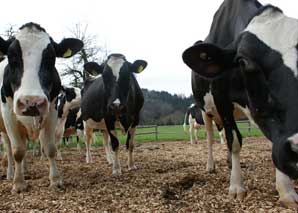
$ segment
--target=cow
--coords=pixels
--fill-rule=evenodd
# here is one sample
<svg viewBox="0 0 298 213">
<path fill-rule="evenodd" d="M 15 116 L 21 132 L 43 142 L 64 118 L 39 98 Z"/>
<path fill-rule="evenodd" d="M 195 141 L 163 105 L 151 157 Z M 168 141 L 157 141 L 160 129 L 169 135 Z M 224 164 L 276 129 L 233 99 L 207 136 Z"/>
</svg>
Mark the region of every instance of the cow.
<svg viewBox="0 0 298 213">
<path fill-rule="evenodd" d="M 113 168 L 112 171 L 113 175 L 121 175 L 121 169 L 119 159 L 119 141 L 117 137 L 116 127 L 120 127 L 124 133 L 127 133 L 126 146 L 128 150 L 128 169 L 132 170 L 136 169 L 133 157 L 134 140 L 136 128 L 139 122 L 140 116 L 140 111 L 144 102 L 143 94 L 136 79 L 135 74 L 142 72 L 147 67 L 147 62 L 143 60 L 137 60 L 132 63 L 126 60 L 125 56 L 121 54 L 110 54 L 106 61 L 100 65 L 94 62 L 85 63 L 84 68 L 87 73 L 94 74 L 98 73 L 102 75 L 95 79 L 86 81 L 82 92 L 81 111 L 84 124 L 84 131 L 86 138 L 86 159 L 87 163 L 92 161 L 90 150 L 90 146 L 92 139 L 93 129 L 98 129 L 102 131 L 103 135 L 103 140 L 105 147 L 108 162 L 113 164 Z"/>
<path fill-rule="evenodd" d="M 186 128 L 187 122 L 188 120 L 189 125 L 190 143 L 193 144 L 193 135 L 195 138 L 195 143 L 199 142 L 198 141 L 198 132 L 201 127 L 204 126 L 204 122 L 202 113 L 200 108 L 195 104 L 191 104 L 188 108 L 185 114 L 183 126 L 185 132 L 187 132 Z M 217 125 L 218 133 L 219 131 L 220 140 L 221 144 L 225 144 L 224 132 L 222 128 L 219 128 L 221 127 Z"/>
<path fill-rule="evenodd" d="M 63 138 L 65 144 L 66 140 L 68 143 L 69 138 L 74 135 L 76 136 L 77 140 L 77 149 L 80 149 L 80 141 L 83 135 L 84 128 L 80 108 L 78 107 L 70 110 L 66 120 L 65 124 Z"/>
<path fill-rule="evenodd" d="M 55 66 L 56 57 L 68 58 L 72 56 L 82 49 L 83 45 L 83 41 L 72 38 L 65 38 L 60 43 L 56 43 L 40 25 L 31 22 L 20 27 L 14 38 L 6 40 L 0 37 L 0 51 L 7 57 L 0 63 L 0 78 L 3 79 L 1 87 L 1 113 L 4 126 L 12 147 L 12 153 L 15 164 L 15 169 L 13 183 L 13 191 L 17 192 L 21 192 L 25 191 L 27 187 L 21 165 L 26 153 L 26 141 L 39 138 L 44 151 L 49 161 L 50 170 L 49 175 L 50 183 L 50 187 L 55 188 L 63 187 L 63 183 L 62 178 L 58 171 L 55 159 L 56 152 L 55 141 L 55 129 L 57 121 L 57 99 L 61 86 L 60 78 Z"/>
<path fill-rule="evenodd" d="M 57 158 L 62 161 L 62 155 L 60 151 L 59 146 L 65 132 L 65 127 L 66 123 L 70 110 L 77 109 L 78 109 L 81 103 L 81 91 L 79 88 L 75 87 L 66 86 L 62 86 L 61 91 L 58 97 L 58 120 L 55 135 L 55 141 L 57 148 Z"/>
<path fill-rule="evenodd" d="M 232 167 L 229 192 L 231 197 L 243 198 L 245 191 L 241 174 L 239 153 L 241 149 L 242 139 L 232 114 L 234 105 L 238 104 L 247 109 L 255 122 L 264 134 L 272 143 L 272 157 L 276 170 L 276 188 L 279 194 L 279 201 L 285 205 L 297 207 L 298 196 L 289 178 L 298 179 L 298 125 L 297 121 L 298 93 L 297 66 L 298 20 L 284 15 L 281 9 L 271 5 L 262 6 L 257 0 L 225 0 L 215 14 L 213 20 L 209 34 L 205 40 L 197 42 L 185 50 L 182 57 L 184 61 L 192 70 L 192 85 L 195 98 L 200 107 L 206 111 L 207 117 L 219 115 L 225 129 L 228 146 L 232 153 Z M 210 100 L 214 101 L 213 108 L 218 110 L 216 114 L 205 107 Z"/>
</svg>

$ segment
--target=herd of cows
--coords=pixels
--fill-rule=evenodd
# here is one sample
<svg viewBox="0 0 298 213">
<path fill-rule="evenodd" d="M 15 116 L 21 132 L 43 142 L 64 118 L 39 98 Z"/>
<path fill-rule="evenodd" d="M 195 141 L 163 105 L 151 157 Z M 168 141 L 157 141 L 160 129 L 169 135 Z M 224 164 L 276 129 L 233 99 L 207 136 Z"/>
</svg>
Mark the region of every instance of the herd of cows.
<svg viewBox="0 0 298 213">
<path fill-rule="evenodd" d="M 271 5 L 262 6 L 257 0 L 224 0 L 214 16 L 209 34 L 204 41 L 198 41 L 184 51 L 182 57 L 184 62 L 191 70 L 191 82 L 196 105 L 188 110 L 192 118 L 199 116 L 198 123 L 204 123 L 206 128 L 208 149 L 207 171 L 212 172 L 215 168 L 212 152 L 213 135 L 212 122 L 216 124 L 218 129 L 222 130 L 231 158 L 231 169 L 229 193 L 230 198 L 244 199 L 246 193 L 240 168 L 240 152 L 242 145 L 242 138 L 235 121 L 245 115 L 261 129 L 264 134 L 272 143 L 272 157 L 276 170 L 276 186 L 281 202 L 289 206 L 298 206 L 298 196 L 291 181 L 298 178 L 298 65 L 298 20 L 288 17 L 278 8 Z M 131 63 L 121 54 L 111 54 L 102 65 L 91 61 L 83 66 L 87 76 L 82 90 L 62 86 L 55 64 L 56 57 L 70 58 L 83 48 L 82 41 L 68 37 L 57 44 L 39 24 L 29 23 L 22 26 L 14 38 L 7 40 L 0 38 L 0 50 L 5 56 L 0 65 L 1 99 L 0 128 L 2 138 L 6 145 L 8 160 L 7 179 L 13 179 L 13 190 L 19 193 L 27 189 L 22 163 L 25 157 L 27 140 L 39 140 L 43 151 L 49 162 L 50 169 L 49 176 L 51 187 L 63 187 L 62 175 L 58 172 L 55 159 L 58 144 L 71 125 L 84 132 L 86 147 L 86 162 L 92 162 L 90 148 L 93 130 L 97 129 L 102 132 L 107 161 L 112 165 L 112 174 L 117 175 L 122 174 L 119 159 L 119 142 L 115 128 L 119 128 L 127 135 L 126 144 L 128 151 L 128 168 L 132 170 L 136 169 L 133 157 L 134 137 L 144 99 L 142 92 L 135 76 L 146 68 L 147 62 L 143 60 L 137 60 Z"/>
</svg>

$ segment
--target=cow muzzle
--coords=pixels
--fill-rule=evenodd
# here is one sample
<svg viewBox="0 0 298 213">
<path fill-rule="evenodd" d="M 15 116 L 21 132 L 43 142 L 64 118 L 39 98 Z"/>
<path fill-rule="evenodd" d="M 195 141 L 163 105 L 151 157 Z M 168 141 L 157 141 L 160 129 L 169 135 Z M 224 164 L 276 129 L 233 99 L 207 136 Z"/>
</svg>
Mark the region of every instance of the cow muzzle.
<svg viewBox="0 0 298 213">
<path fill-rule="evenodd" d="M 43 115 L 43 114 L 48 112 L 48 101 L 46 97 L 36 96 L 20 96 L 16 102 L 16 110 L 17 114 L 25 116 L 38 116 Z"/>
</svg>

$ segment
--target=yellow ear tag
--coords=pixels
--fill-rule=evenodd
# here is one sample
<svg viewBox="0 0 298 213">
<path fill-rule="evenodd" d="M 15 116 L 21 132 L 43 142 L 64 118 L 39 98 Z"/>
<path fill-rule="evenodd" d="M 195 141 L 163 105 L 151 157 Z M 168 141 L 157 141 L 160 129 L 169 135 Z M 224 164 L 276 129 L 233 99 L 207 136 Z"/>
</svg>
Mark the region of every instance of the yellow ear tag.
<svg viewBox="0 0 298 213">
<path fill-rule="evenodd" d="M 64 58 L 70 57 L 72 54 L 72 50 L 68 48 L 64 54 L 63 55 Z"/>
<path fill-rule="evenodd" d="M 143 71 L 144 68 L 141 64 L 138 68 L 137 72 L 140 73 Z"/>
</svg>

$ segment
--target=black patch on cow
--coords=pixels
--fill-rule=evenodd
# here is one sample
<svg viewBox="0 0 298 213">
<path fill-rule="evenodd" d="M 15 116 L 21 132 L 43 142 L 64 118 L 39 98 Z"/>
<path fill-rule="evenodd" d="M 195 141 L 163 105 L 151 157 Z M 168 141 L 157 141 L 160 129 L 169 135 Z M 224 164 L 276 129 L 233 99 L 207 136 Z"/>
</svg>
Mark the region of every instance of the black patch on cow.
<svg viewBox="0 0 298 213">
<path fill-rule="evenodd" d="M 187 110 L 185 116 L 185 123 L 188 124 L 189 120 L 188 121 L 189 115 L 191 115 L 193 119 L 194 118 L 197 123 L 203 125 L 204 123 L 204 122 L 201 109 L 196 105 L 194 104 L 195 105 L 191 105 Z"/>
<path fill-rule="evenodd" d="M 21 30 L 25 28 L 33 29 L 31 28 L 35 27 L 37 30 L 41 31 L 46 32 L 44 28 L 43 28 L 38 24 L 32 22 L 28 22 L 30 23 L 27 23 L 23 25 L 18 29 Z"/>
<path fill-rule="evenodd" d="M 262 7 L 256 12 L 255 16 L 259 16 L 260 15 L 265 11 L 269 9 L 273 10 L 274 12 L 278 12 L 283 13 L 283 11 L 279 8 L 270 4 L 266 5 Z"/>
<path fill-rule="evenodd" d="M 65 124 L 65 129 L 69 128 L 71 127 L 76 128 L 77 118 L 77 114 L 80 108 L 76 108 L 69 110 Z"/>
<path fill-rule="evenodd" d="M 75 89 L 73 88 L 66 88 L 68 87 L 64 88 L 66 95 L 66 99 L 69 103 L 70 102 L 74 99 L 76 98 L 76 96 Z"/>
<path fill-rule="evenodd" d="M 2 90 L 1 95 L 4 96 L 3 98 L 2 96 L 2 101 L 4 100 L 4 97 L 10 97 L 13 98 L 13 95 L 16 90 L 20 87 L 22 77 L 24 72 L 22 55 L 22 51 L 18 40 L 14 40 L 14 42 L 9 46 L 8 51 L 8 64 L 5 68 L 4 72 Z"/>
<path fill-rule="evenodd" d="M 45 94 L 50 101 L 51 101 L 56 97 L 57 97 L 61 89 L 61 83 L 60 78 L 55 67 L 55 62 L 56 58 L 55 51 L 51 43 L 43 50 L 41 63 L 40 68 L 38 73 L 41 86 Z"/>
<path fill-rule="evenodd" d="M 126 142 L 126 148 L 129 149 L 129 142 L 131 138 L 131 136 L 129 132 L 128 131 Z"/>
</svg>

